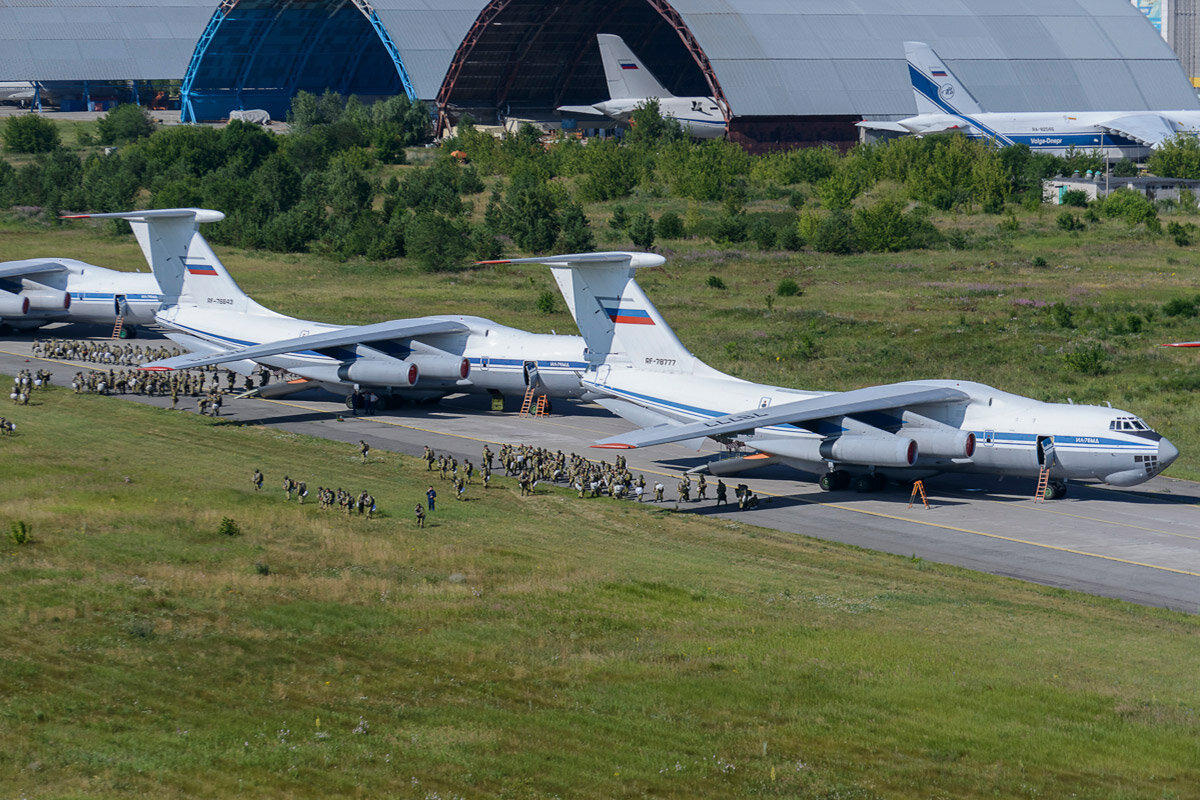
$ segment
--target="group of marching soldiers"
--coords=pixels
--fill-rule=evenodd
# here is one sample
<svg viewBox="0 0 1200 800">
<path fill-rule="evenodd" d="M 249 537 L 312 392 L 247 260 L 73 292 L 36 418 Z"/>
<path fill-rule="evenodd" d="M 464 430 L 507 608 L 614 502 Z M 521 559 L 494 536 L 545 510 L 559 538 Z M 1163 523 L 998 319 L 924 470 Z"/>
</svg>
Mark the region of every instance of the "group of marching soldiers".
<svg viewBox="0 0 1200 800">
<path fill-rule="evenodd" d="M 450 480 L 454 489 L 456 500 L 465 500 L 467 487 L 473 483 L 476 472 L 475 464 L 465 458 L 461 464 L 455 457 L 437 454 L 429 447 L 425 446 L 423 456 L 428 471 L 436 471 L 443 480 Z M 485 458 L 479 473 L 483 489 L 489 488 L 492 472 L 490 461 L 487 457 L 488 451 L 485 445 Z M 419 522 L 423 515 L 418 515 Z"/>
<path fill-rule="evenodd" d="M 323 510 L 337 508 L 349 516 L 355 514 L 373 518 L 377 510 L 376 499 L 368 491 L 363 491 L 356 495 L 341 488 L 318 487 L 316 491 L 317 507 Z M 288 502 L 295 498 L 302 506 L 309 494 L 306 482 L 294 480 L 285 474 L 281 483 Z M 265 475 L 257 468 L 252 475 L 251 481 L 255 491 L 261 491 Z"/>
<path fill-rule="evenodd" d="M 52 376 L 48 371 L 39 369 L 35 373 L 27 369 L 21 369 L 15 378 L 10 394 L 10 400 L 16 405 L 28 405 L 30 398 L 31 391 L 49 386 Z"/>
<path fill-rule="evenodd" d="M 32 351 L 34 356 L 53 359 L 97 363 L 114 366 L 135 366 L 180 355 L 184 352 L 177 348 L 158 347 L 135 345 L 124 343 L 53 339 L 44 341 L 37 339 L 33 342 Z"/>
</svg>

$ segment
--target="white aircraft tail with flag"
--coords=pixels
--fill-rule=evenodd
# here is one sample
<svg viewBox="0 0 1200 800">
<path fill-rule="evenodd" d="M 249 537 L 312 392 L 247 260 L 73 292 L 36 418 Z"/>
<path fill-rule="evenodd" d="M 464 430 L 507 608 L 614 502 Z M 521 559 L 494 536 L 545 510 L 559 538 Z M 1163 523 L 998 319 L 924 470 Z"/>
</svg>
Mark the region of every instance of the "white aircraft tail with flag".
<svg viewBox="0 0 1200 800">
<path fill-rule="evenodd" d="M 611 99 L 640 98 L 669 98 L 674 97 L 654 76 L 625 43 L 620 36 L 609 34 L 598 34 L 597 38 Z"/>
<path fill-rule="evenodd" d="M 919 114 L 975 114 L 982 113 L 984 109 L 927 43 L 910 41 L 904 43 L 910 76 Z"/>
</svg>

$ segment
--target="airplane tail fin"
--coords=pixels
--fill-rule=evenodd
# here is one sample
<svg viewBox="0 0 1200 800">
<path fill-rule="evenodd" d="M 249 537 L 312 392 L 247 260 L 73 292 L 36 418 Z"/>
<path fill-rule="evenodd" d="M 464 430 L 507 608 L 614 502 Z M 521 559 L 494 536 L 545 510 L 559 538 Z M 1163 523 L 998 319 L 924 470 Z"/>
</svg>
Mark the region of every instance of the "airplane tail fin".
<svg viewBox="0 0 1200 800">
<path fill-rule="evenodd" d="M 910 41 L 904 43 L 910 77 L 919 114 L 975 114 L 984 112 L 982 107 L 927 43 Z"/>
<path fill-rule="evenodd" d="M 629 48 L 620 36 L 609 34 L 596 34 L 611 99 L 638 98 L 667 98 L 674 97 L 653 75 Z"/>
<path fill-rule="evenodd" d="M 223 212 L 203 209 L 181 208 L 116 213 L 77 215 L 65 218 L 120 219 L 128 221 L 167 302 L 185 306 L 201 306 L 245 312 L 258 307 L 239 287 L 199 231 L 199 224 L 224 220 Z"/>
<path fill-rule="evenodd" d="M 590 364 L 597 368 L 604 365 L 636 368 L 645 371 L 682 374 L 707 374 L 715 372 L 686 349 L 635 280 L 635 271 L 640 268 L 658 266 L 666 262 L 663 257 L 655 254 L 628 252 L 603 252 L 518 259 L 488 263 L 537 263 L 549 266 L 584 339 Z"/>
</svg>

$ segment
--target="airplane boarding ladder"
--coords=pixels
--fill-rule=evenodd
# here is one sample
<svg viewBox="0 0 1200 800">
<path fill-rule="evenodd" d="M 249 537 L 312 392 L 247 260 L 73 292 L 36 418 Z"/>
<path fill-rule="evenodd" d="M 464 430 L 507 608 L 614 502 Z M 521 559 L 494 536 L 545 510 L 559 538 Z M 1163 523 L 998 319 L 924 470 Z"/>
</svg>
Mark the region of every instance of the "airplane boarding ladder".
<svg viewBox="0 0 1200 800">
<path fill-rule="evenodd" d="M 530 386 L 525 394 L 518 416 L 527 416 L 541 417 L 546 416 L 547 397 L 543 394 L 537 394 L 534 388 Z"/>
<path fill-rule="evenodd" d="M 1045 501 L 1046 491 L 1048 487 L 1050 471 L 1048 467 L 1044 467 L 1040 470 L 1037 487 L 1034 498 L 1035 503 Z"/>
<path fill-rule="evenodd" d="M 124 315 L 120 315 L 115 318 L 115 323 L 111 338 L 114 339 L 120 339 L 123 331 Z"/>
</svg>

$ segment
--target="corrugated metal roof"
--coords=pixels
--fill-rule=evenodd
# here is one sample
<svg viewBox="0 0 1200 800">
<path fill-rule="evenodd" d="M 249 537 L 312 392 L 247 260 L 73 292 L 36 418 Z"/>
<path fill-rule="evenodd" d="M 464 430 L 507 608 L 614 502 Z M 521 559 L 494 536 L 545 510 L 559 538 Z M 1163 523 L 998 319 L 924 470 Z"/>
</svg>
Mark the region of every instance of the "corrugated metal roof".
<svg viewBox="0 0 1200 800">
<path fill-rule="evenodd" d="M 0 80 L 37 80 L 48 81 L 181 79 L 196 45 L 216 6 L 215 0 L 185 0 L 114 2 L 71 0 L 51 2 L 28 0 L 0 0 Z"/>
<path fill-rule="evenodd" d="M 903 41 L 927 41 L 959 76 L 986 109 L 995 111 L 1126 110 L 1200 107 L 1174 53 L 1128 0 L 855 0 L 833 3 L 824 0 L 674 0 L 673 4 L 706 53 L 735 116 L 858 114 L 880 117 L 910 115 L 916 110 L 904 60 Z M 774 66 L 763 70 L 762 60 Z"/>
</svg>

